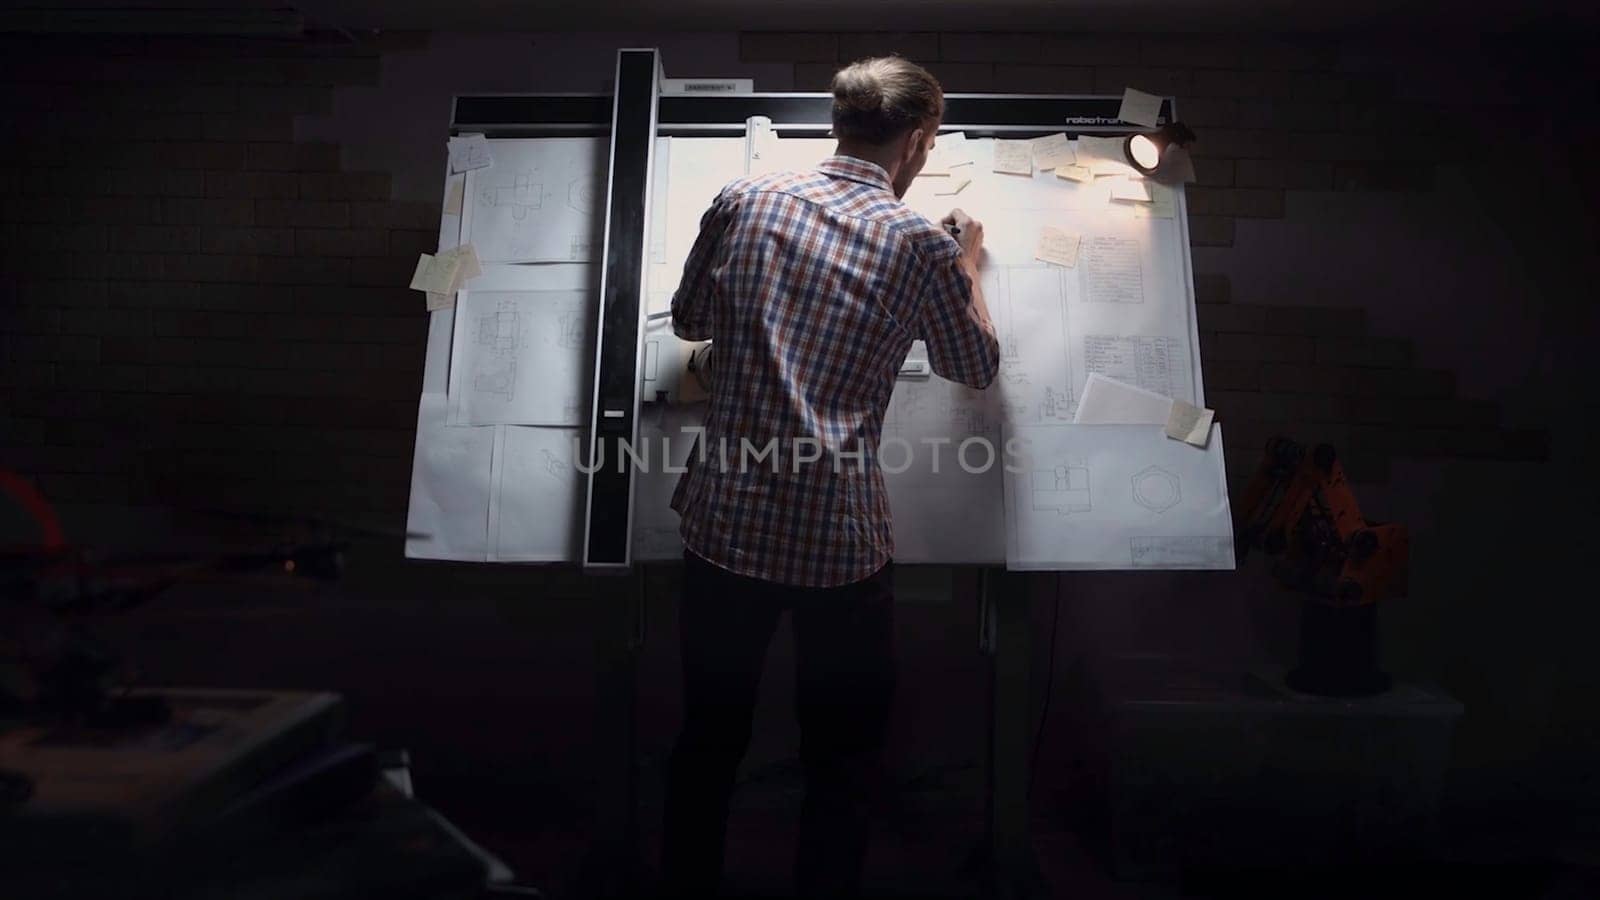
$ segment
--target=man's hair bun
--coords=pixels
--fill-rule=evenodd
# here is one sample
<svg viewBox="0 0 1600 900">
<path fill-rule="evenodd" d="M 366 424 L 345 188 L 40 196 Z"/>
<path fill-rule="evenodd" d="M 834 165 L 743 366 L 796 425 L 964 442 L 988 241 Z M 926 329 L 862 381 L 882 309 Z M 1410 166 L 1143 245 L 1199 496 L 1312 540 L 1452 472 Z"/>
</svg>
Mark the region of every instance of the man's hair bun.
<svg viewBox="0 0 1600 900">
<path fill-rule="evenodd" d="M 900 57 L 892 56 L 860 60 L 838 71 L 832 81 L 833 104 L 832 117 L 835 137 L 883 145 L 930 119 L 937 121 L 942 119 L 944 108 L 942 88 L 934 77 L 923 68 Z"/>
</svg>

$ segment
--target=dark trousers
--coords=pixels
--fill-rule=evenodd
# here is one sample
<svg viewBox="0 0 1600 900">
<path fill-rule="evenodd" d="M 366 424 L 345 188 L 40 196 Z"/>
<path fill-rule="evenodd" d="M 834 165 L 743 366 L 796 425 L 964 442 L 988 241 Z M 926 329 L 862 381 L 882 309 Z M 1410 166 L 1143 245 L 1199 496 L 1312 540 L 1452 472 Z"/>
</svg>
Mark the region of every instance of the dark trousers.
<svg viewBox="0 0 1600 900">
<path fill-rule="evenodd" d="M 662 874 L 668 896 L 707 898 L 716 896 L 722 873 L 729 802 L 751 734 L 752 717 L 767 649 L 783 610 L 791 610 L 797 662 L 795 708 L 801 732 L 800 757 L 806 783 L 794 872 L 801 897 L 849 897 L 857 892 L 868 839 L 869 806 L 881 777 L 881 756 L 895 681 L 892 629 L 892 563 L 865 580 L 837 588 L 798 588 L 741 576 L 686 552 L 680 628 L 684 708 L 684 725 L 667 763 Z"/>
</svg>

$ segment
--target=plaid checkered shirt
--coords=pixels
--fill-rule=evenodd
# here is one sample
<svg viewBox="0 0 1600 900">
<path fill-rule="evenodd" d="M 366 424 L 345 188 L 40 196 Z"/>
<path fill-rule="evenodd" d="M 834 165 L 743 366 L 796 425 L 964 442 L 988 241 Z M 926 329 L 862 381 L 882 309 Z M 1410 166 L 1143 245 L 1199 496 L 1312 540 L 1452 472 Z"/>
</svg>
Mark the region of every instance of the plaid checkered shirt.
<svg viewBox="0 0 1600 900">
<path fill-rule="evenodd" d="M 713 381 L 705 423 L 670 504 L 681 516 L 680 534 L 688 550 L 732 572 L 776 582 L 811 587 L 837 586 L 869 577 L 891 559 L 894 549 L 891 515 L 878 456 L 883 419 L 899 370 L 914 340 L 925 340 L 932 369 L 944 378 L 986 388 L 999 369 L 998 343 L 975 315 L 970 282 L 959 264 L 960 246 L 945 230 L 896 199 L 886 170 L 865 160 L 835 154 L 810 171 L 738 179 L 724 188 L 704 215 L 671 306 L 674 332 L 684 340 L 712 340 Z"/>
</svg>

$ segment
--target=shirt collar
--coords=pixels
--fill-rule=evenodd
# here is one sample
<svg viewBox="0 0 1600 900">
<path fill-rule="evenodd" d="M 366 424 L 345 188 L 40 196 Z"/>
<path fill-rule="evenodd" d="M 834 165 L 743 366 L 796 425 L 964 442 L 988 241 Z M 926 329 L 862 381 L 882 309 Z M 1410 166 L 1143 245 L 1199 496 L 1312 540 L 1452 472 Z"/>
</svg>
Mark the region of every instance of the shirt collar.
<svg viewBox="0 0 1600 900">
<path fill-rule="evenodd" d="M 886 170 L 877 164 L 851 156 L 837 154 L 829 157 L 817 165 L 817 170 L 826 174 L 893 191 L 892 185 Z"/>
</svg>

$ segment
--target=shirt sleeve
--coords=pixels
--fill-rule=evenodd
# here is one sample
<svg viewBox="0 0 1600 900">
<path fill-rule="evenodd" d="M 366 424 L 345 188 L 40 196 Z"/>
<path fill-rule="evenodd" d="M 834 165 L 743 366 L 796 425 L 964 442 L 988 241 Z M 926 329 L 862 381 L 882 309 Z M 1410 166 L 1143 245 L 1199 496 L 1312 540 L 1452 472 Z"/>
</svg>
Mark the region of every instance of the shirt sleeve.
<svg viewBox="0 0 1600 900">
<path fill-rule="evenodd" d="M 932 266 L 916 331 L 926 344 L 931 368 L 939 376 L 976 388 L 985 388 L 991 384 L 999 370 L 999 348 L 997 339 L 980 321 L 974 307 L 971 282 L 961 266 L 959 252 L 939 258 Z"/>
<path fill-rule="evenodd" d="M 671 301 L 673 333 L 685 340 L 698 341 L 712 339 L 714 283 L 714 268 L 721 254 L 723 237 L 731 220 L 734 202 L 730 191 L 725 187 L 702 216 L 699 232 L 686 261 L 680 283 Z"/>
</svg>

